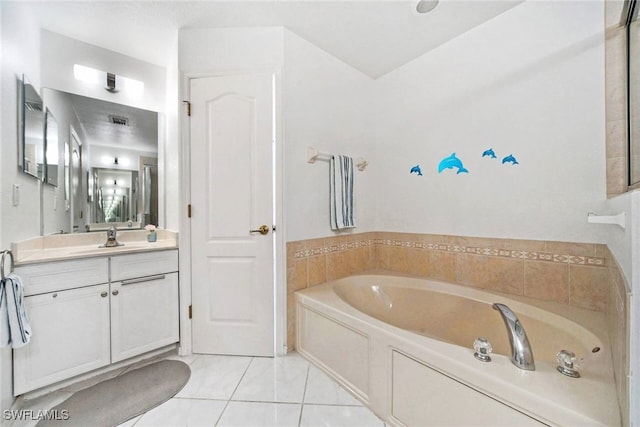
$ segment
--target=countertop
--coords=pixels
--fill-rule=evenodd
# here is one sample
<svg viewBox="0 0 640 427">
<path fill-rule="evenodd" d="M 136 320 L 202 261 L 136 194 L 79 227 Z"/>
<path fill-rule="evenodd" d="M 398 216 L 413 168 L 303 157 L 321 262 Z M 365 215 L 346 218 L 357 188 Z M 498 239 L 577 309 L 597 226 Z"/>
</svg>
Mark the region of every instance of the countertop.
<svg viewBox="0 0 640 427">
<path fill-rule="evenodd" d="M 11 244 L 15 266 L 22 266 L 34 263 L 77 259 L 165 250 L 178 249 L 178 232 L 163 230 L 156 230 L 157 242 L 147 242 L 147 236 L 148 232 L 144 230 L 128 230 L 117 233 L 117 240 L 122 246 L 112 247 L 99 247 L 106 242 L 106 233 L 100 232 L 43 236 Z"/>
</svg>

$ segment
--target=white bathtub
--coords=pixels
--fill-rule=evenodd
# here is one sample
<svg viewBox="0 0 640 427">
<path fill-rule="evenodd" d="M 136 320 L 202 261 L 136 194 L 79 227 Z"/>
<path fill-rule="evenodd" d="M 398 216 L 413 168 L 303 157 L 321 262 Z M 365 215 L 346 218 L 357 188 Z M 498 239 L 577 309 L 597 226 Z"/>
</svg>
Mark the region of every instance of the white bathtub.
<svg viewBox="0 0 640 427">
<path fill-rule="evenodd" d="M 393 425 L 423 426 L 428 425 L 548 425 L 571 426 L 599 425 L 616 426 L 621 424 L 604 315 L 563 305 L 492 293 L 436 281 L 381 275 L 364 275 L 349 277 L 297 292 L 297 348 L 299 352 L 342 384 L 385 421 Z M 526 330 L 535 357 L 536 371 L 525 371 L 517 368 L 510 361 L 511 352 L 506 329 L 499 313 L 491 308 L 494 302 L 506 304 L 515 312 Z M 555 354 L 562 349 L 573 351 L 579 358 L 580 379 L 569 378 L 556 371 Z M 494 347 L 493 362 L 483 363 L 473 357 L 473 341 L 480 336 L 488 338 Z"/>
</svg>

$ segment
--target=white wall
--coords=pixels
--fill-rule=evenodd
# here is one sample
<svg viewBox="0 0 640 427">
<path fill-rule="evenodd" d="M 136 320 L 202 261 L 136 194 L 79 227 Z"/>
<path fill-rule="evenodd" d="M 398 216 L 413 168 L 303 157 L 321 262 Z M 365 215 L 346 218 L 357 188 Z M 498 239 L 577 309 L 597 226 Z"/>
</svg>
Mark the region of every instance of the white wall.
<svg viewBox="0 0 640 427">
<path fill-rule="evenodd" d="M 2 2 L 2 65 L 1 128 L 2 143 L 0 149 L 2 164 L 0 171 L 1 182 L 0 189 L 0 203 L 2 207 L 2 216 L 0 221 L 1 245 L 3 249 L 9 248 L 11 242 L 33 237 L 40 233 L 39 184 L 37 179 L 22 173 L 18 166 L 18 82 L 24 74 L 40 94 L 40 47 L 38 27 L 31 14 L 31 7 L 27 4 Z M 12 206 L 12 184 L 20 185 L 20 205 Z"/>
<path fill-rule="evenodd" d="M 23 174 L 18 167 L 18 132 L 17 121 L 18 81 L 25 73 L 35 88 L 40 88 L 40 49 L 38 27 L 31 14 L 29 5 L 4 2 L 0 2 L 2 51 L 1 58 L 0 101 L 0 157 L 1 161 L 0 174 L 0 248 L 8 250 L 11 242 L 21 240 L 38 235 L 40 231 L 39 184 L 35 178 Z M 10 348 L 1 348 L 0 353 L 0 405 L 3 410 L 9 408 L 13 402 L 12 389 L 12 354 Z M 12 184 L 20 184 L 21 194 L 19 206 L 12 206 Z M 25 197 L 28 193 L 33 193 L 34 197 Z"/>
<path fill-rule="evenodd" d="M 312 146 L 324 152 L 365 158 L 371 165 L 363 171 L 355 171 L 354 197 L 356 228 L 348 232 L 365 232 L 374 230 L 376 190 L 374 186 L 375 172 L 381 170 L 374 158 L 374 143 L 371 124 L 373 108 L 375 81 L 291 32 L 285 29 L 285 66 L 283 76 L 283 115 L 284 119 L 286 168 L 285 195 L 286 204 L 285 211 L 287 240 L 291 241 L 339 235 L 330 229 L 329 212 L 329 162 L 319 160 L 312 164 L 307 163 L 307 148 Z"/>
<path fill-rule="evenodd" d="M 596 209 L 605 197 L 604 24 L 603 8 L 600 2 L 533 2 L 519 5 L 383 77 L 378 81 L 376 118 L 377 156 L 382 168 L 377 177 L 378 200 L 376 225 L 381 230 L 405 231 L 460 235 L 593 242 L 593 229 L 585 223 L 587 213 Z M 438 163 L 454 151 L 470 173 L 456 175 L 452 169 L 437 173 Z M 514 166 L 501 164 L 501 159 L 512 153 L 521 164 Z M 492 147 L 499 159 L 481 158 L 483 151 Z M 424 176 L 408 173 L 415 164 L 421 165 Z"/>
</svg>

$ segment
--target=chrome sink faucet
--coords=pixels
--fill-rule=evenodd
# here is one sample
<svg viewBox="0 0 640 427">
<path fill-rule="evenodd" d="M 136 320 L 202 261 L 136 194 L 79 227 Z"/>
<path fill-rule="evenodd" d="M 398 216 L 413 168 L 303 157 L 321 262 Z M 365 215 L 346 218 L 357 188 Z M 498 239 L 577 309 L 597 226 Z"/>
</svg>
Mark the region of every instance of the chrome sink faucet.
<svg viewBox="0 0 640 427">
<path fill-rule="evenodd" d="M 117 234 L 117 230 L 115 226 L 111 226 L 107 231 L 107 240 L 105 244 L 100 246 L 101 247 L 112 247 L 123 246 L 124 244 L 117 242 L 116 236 Z"/>
<path fill-rule="evenodd" d="M 494 303 L 492 307 L 500 313 L 506 327 L 512 351 L 511 362 L 517 367 L 524 370 L 535 370 L 534 356 L 524 328 L 514 312 L 506 305 L 498 303 Z"/>
</svg>

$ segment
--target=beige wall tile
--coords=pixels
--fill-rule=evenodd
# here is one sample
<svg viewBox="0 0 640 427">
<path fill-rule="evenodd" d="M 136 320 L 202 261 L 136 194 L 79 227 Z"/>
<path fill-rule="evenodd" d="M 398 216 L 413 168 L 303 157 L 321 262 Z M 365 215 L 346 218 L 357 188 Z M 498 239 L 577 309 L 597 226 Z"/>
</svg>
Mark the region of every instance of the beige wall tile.
<svg viewBox="0 0 640 427">
<path fill-rule="evenodd" d="M 395 246 L 391 248 L 389 261 L 390 269 L 397 272 L 408 273 L 409 269 L 408 254 L 408 248 L 404 247 Z"/>
<path fill-rule="evenodd" d="M 545 251 L 549 253 L 566 255 L 583 256 L 595 256 L 595 244 L 583 243 L 562 242 L 552 241 L 547 241 L 545 247 L 546 247 Z"/>
<path fill-rule="evenodd" d="M 326 257 L 325 254 L 313 256 L 308 258 L 307 271 L 308 269 L 308 286 L 314 286 L 326 282 Z"/>
<path fill-rule="evenodd" d="M 550 301 L 555 301 L 564 304 L 569 304 L 569 268 L 568 264 L 564 264 L 540 261 L 524 261 L 524 295 L 530 297 Z"/>
<path fill-rule="evenodd" d="M 389 270 L 391 269 L 390 259 L 392 247 L 384 245 L 376 245 L 375 249 L 376 253 L 376 268 L 380 269 Z"/>
<path fill-rule="evenodd" d="M 606 147 L 606 158 L 627 157 L 626 120 L 617 120 L 606 123 L 606 138 L 607 142 Z"/>
<path fill-rule="evenodd" d="M 487 257 L 487 266 L 488 276 L 487 281 L 484 287 L 491 290 L 519 295 L 523 295 L 524 291 L 524 264 L 523 260 L 511 258 L 493 257 Z"/>
<path fill-rule="evenodd" d="M 523 251 L 540 252 L 545 252 L 546 248 L 546 242 L 542 240 L 531 240 L 509 239 L 505 239 L 504 244 L 504 249 Z"/>
<path fill-rule="evenodd" d="M 288 265 L 287 272 L 287 292 L 291 293 L 296 291 L 307 287 L 307 258 L 296 258 Z"/>
<path fill-rule="evenodd" d="M 326 258 L 326 267 L 327 281 L 339 279 L 348 276 L 348 265 L 345 261 L 345 257 L 343 252 L 336 252 L 327 253 Z"/>
<path fill-rule="evenodd" d="M 569 272 L 570 294 L 570 304 L 574 306 L 599 311 L 605 312 L 607 308 L 606 305 L 607 297 L 611 284 L 610 276 L 607 268 L 576 265 L 569 265 Z"/>
<path fill-rule="evenodd" d="M 423 249 L 408 248 L 407 254 L 408 262 L 408 273 L 412 275 L 423 277 L 428 277 L 430 274 L 430 259 L 428 251 Z"/>
<path fill-rule="evenodd" d="M 457 257 L 457 264 L 456 271 L 457 283 L 467 286 L 482 288 L 485 286 L 485 283 L 488 276 L 487 267 L 487 257 L 482 255 L 464 254 L 460 253 Z"/>
<path fill-rule="evenodd" d="M 449 281 L 455 283 L 456 277 L 456 255 L 455 253 L 440 251 L 430 250 L 428 251 L 429 261 L 429 277 L 439 280 Z"/>
<path fill-rule="evenodd" d="M 294 351 L 296 347 L 296 316 L 295 295 L 290 293 L 287 297 L 287 351 Z"/>
</svg>

